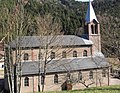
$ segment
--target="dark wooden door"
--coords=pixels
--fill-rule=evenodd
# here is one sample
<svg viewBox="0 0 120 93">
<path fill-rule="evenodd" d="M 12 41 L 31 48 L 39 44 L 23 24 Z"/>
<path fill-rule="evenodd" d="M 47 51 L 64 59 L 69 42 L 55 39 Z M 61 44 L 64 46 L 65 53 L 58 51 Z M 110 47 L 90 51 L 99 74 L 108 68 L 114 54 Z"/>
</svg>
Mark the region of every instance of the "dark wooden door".
<svg viewBox="0 0 120 93">
<path fill-rule="evenodd" d="M 62 90 L 72 90 L 72 84 L 70 84 L 66 82 L 64 82 L 61 86 Z"/>
</svg>

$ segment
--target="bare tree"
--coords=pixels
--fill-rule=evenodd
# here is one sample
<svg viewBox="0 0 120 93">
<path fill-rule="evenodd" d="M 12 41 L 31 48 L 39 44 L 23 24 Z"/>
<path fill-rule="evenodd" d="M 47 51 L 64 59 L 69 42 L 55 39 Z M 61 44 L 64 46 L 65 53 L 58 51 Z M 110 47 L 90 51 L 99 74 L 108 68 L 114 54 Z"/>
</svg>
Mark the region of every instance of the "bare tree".
<svg viewBox="0 0 120 93">
<path fill-rule="evenodd" d="M 53 50 L 54 49 L 50 47 L 52 47 L 51 45 L 55 40 L 60 33 L 61 27 L 60 21 L 55 19 L 49 14 L 45 15 L 41 17 L 41 16 L 36 17 L 36 19 L 38 30 L 38 34 L 41 40 L 40 40 L 41 42 L 39 43 L 43 44 L 43 47 L 40 46 L 41 55 L 43 58 L 41 59 L 43 60 L 40 59 L 38 60 L 42 60 L 41 61 L 44 60 L 45 61 L 41 64 L 43 67 L 43 72 L 42 76 L 43 78 L 42 91 L 44 91 L 44 87 L 46 74 L 46 69 L 47 65 L 50 61 L 54 59 L 54 53 L 53 55 L 53 59 L 51 58 L 50 60 L 50 54 Z M 40 91 L 40 80 L 39 80 L 38 85 L 39 87 L 38 87 Z M 56 52 L 60 49 L 59 48 L 55 50 L 53 51 Z M 40 71 L 39 74 L 38 79 L 41 79 L 40 78 Z"/>
<path fill-rule="evenodd" d="M 116 18 L 113 17 L 109 15 L 106 15 L 105 13 L 100 16 L 98 16 L 99 19 L 102 24 L 101 25 L 101 35 L 102 33 L 101 38 L 102 36 L 101 40 L 102 46 L 102 51 L 105 55 L 107 57 L 118 58 L 119 60 L 120 54 L 119 56 L 120 52 L 120 35 L 118 34 L 120 34 L 118 30 L 120 24 L 118 23 L 120 23 L 120 19 L 116 17 Z"/>
<path fill-rule="evenodd" d="M 59 63 L 59 67 L 61 65 L 64 67 L 65 67 L 66 71 L 69 73 L 71 72 L 64 66 L 65 65 L 60 63 L 61 59 L 62 61 L 62 56 L 64 55 L 62 55 L 61 51 L 65 51 L 65 55 L 67 55 L 73 50 L 73 47 L 69 46 L 67 47 L 69 48 L 63 48 L 64 45 L 61 44 L 64 38 L 63 38 L 64 36 L 62 32 L 61 34 L 61 23 L 59 19 L 57 19 L 53 18 L 50 14 L 45 14 L 47 15 L 41 16 L 36 17 L 36 21 L 38 29 L 38 34 L 40 38 L 40 42 L 42 45 L 42 46 L 40 45 L 39 50 L 41 53 L 42 58 L 40 59 L 39 59 L 41 64 L 40 64 L 42 67 L 43 72 L 41 72 L 40 71 L 39 69 L 39 74 L 38 76 L 40 76 L 40 72 L 41 73 L 42 73 L 41 76 L 43 80 L 41 88 L 42 90 L 40 91 L 44 91 L 44 87 L 46 76 L 46 70 L 49 65 L 51 64 L 48 64 L 54 60 L 58 62 L 56 63 Z M 73 40 L 66 42 L 70 45 L 74 44 L 74 38 L 72 38 Z M 37 90 L 40 90 L 40 80 L 37 81 L 39 81 L 38 83 L 38 87 L 39 89 Z M 40 79 L 40 77 L 37 78 Z M 67 56 L 64 56 L 64 58 L 65 57 Z"/>
<path fill-rule="evenodd" d="M 8 2 L 6 1 L 2 3 L 1 16 L 2 24 L 1 22 L 2 26 L 1 29 L 3 34 L 8 33 L 2 38 L 1 42 L 4 42 L 5 44 L 5 75 L 8 79 L 8 83 L 10 91 L 10 93 L 14 93 L 15 92 L 20 93 L 21 77 L 21 67 L 15 66 L 17 67 L 16 72 L 18 74 L 15 74 L 14 71 L 14 67 L 13 60 L 11 54 L 11 50 L 12 50 L 10 46 L 9 47 L 9 43 L 13 40 L 18 36 L 20 36 L 25 35 L 25 31 L 27 28 L 27 24 L 28 26 L 27 22 L 25 23 L 24 7 L 23 4 L 22 0 L 14 1 L 16 0 L 12 1 L 12 3 L 10 7 L 7 6 L 7 4 L 10 4 L 8 0 Z M 19 62 L 20 62 L 20 57 L 19 59 L 20 53 L 20 49 L 19 44 L 15 43 L 17 44 L 16 51 L 16 59 L 15 64 Z M 14 76 L 15 76 L 17 75 L 18 85 L 17 86 L 17 90 L 15 89 L 16 85 L 15 83 L 17 82 L 16 80 L 15 82 Z M 29 15 L 28 18 L 29 20 Z M 0 2 L 2 2 L 1 0 Z"/>
</svg>

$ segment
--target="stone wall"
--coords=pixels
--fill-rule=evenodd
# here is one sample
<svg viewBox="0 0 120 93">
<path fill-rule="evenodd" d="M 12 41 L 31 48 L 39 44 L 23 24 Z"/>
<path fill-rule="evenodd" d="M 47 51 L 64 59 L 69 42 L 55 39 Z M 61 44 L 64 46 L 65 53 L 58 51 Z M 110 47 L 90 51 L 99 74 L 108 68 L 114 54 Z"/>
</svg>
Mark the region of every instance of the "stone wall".
<svg viewBox="0 0 120 93">
<path fill-rule="evenodd" d="M 72 72 L 70 76 L 72 81 L 71 86 L 72 84 L 72 90 L 77 89 L 81 89 L 86 88 L 85 85 L 89 85 L 90 84 L 89 88 L 90 87 L 95 87 L 99 86 L 108 85 L 108 76 L 106 72 L 106 77 L 102 77 L 102 69 L 98 69 L 100 70 L 95 70 L 81 71 L 82 73 L 82 80 L 80 80 L 78 79 L 78 75 L 79 71 L 73 72 Z M 54 83 L 54 75 L 56 74 L 52 74 L 46 75 L 45 86 L 45 91 L 60 91 L 62 90 L 62 86 L 66 81 L 68 77 L 67 78 L 67 73 L 58 73 L 58 83 Z M 29 93 L 35 91 L 33 92 L 37 92 L 38 90 L 38 76 L 26 76 L 29 77 L 29 86 L 24 86 L 24 81 L 25 77 L 22 77 L 21 84 L 21 93 Z M 92 71 L 93 71 L 93 79 L 89 79 L 89 72 Z M 86 83 L 83 83 L 84 82 Z"/>
</svg>

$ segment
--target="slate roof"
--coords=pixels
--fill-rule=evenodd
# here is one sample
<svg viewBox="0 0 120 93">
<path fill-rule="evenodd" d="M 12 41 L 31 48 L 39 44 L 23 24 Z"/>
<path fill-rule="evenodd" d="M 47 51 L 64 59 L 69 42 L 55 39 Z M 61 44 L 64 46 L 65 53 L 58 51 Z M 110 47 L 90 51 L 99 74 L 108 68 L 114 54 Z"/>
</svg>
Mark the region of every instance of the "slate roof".
<svg viewBox="0 0 120 93">
<path fill-rule="evenodd" d="M 88 7 L 86 16 L 85 21 L 88 23 L 93 21 L 94 20 L 95 20 L 99 23 L 95 14 L 94 10 L 92 6 L 91 1 L 89 1 L 89 6 Z"/>
<path fill-rule="evenodd" d="M 10 46 L 13 48 L 15 48 L 17 43 L 17 39 L 19 38 L 18 43 L 20 47 L 43 47 L 47 44 L 50 46 L 72 46 L 76 45 L 74 46 L 79 45 L 77 46 L 81 45 L 79 46 L 84 45 L 92 45 L 93 44 L 92 41 L 85 39 L 82 38 L 74 35 L 59 35 L 57 36 L 42 36 L 44 37 L 36 36 L 28 36 L 18 37 L 15 41 L 14 39 L 11 43 L 10 41 Z"/>
<path fill-rule="evenodd" d="M 105 58 L 99 57 L 94 57 L 90 58 L 92 57 L 88 57 L 86 58 L 78 58 L 68 59 L 54 60 L 50 61 L 47 65 L 46 71 L 48 72 L 46 73 L 59 73 L 57 72 L 61 73 L 60 72 L 72 71 L 85 70 L 98 68 L 107 67 L 110 65 L 106 62 Z M 22 65 L 22 75 L 25 75 L 38 74 L 39 68 L 39 62 L 23 62 Z M 43 71 L 42 66 L 40 69 L 41 74 Z"/>
</svg>

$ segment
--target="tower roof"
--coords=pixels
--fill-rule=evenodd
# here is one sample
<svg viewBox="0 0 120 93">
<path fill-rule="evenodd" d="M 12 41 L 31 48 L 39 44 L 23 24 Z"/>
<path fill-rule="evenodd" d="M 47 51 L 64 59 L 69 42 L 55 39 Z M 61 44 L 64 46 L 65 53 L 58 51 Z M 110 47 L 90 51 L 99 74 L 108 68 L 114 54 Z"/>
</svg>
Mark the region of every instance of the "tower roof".
<svg viewBox="0 0 120 93">
<path fill-rule="evenodd" d="M 89 6 L 88 7 L 86 16 L 85 21 L 88 23 L 94 20 L 95 20 L 99 23 L 95 14 L 93 7 L 91 3 L 91 0 L 89 0 Z"/>
</svg>

